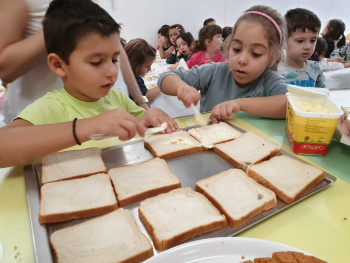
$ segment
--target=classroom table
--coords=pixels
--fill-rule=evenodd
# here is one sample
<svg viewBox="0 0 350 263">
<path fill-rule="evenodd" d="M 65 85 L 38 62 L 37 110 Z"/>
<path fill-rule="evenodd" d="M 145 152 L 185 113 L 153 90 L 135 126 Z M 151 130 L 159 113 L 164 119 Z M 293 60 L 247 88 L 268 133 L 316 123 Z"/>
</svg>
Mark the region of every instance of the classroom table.
<svg viewBox="0 0 350 263">
<path fill-rule="evenodd" d="M 341 69 L 330 71 L 324 71 L 324 75 L 326 80 L 326 86 L 329 90 L 333 90 L 350 89 L 350 68 L 343 68 L 345 69 Z"/>
<path fill-rule="evenodd" d="M 350 147 L 333 140 L 326 156 L 297 156 L 310 163 L 321 168 L 337 177 L 337 181 L 329 187 L 305 199 L 238 234 L 239 237 L 249 237 L 273 241 L 289 245 L 307 252 L 330 262 L 339 263 L 350 262 Z M 0 240 L 3 246 L 3 259 L 1 263 L 17 262 L 30 263 L 35 262 L 33 246 L 22 165 L 10 168 L 0 169 Z M 285 120 L 276 120 L 261 118 L 241 112 L 229 117 L 229 122 L 247 131 L 251 131 L 282 146 L 285 151 L 292 152 L 285 132 Z M 88 147 L 99 147 L 103 148 L 114 145 L 124 143 L 115 138 L 98 141 L 89 141 L 80 146 L 76 146 L 71 149 L 80 149 Z M 191 126 L 196 124 L 194 116 L 187 116 L 176 119 L 180 129 Z M 209 121 L 209 112 L 202 115 Z M 132 140 L 141 139 L 139 137 Z"/>
</svg>

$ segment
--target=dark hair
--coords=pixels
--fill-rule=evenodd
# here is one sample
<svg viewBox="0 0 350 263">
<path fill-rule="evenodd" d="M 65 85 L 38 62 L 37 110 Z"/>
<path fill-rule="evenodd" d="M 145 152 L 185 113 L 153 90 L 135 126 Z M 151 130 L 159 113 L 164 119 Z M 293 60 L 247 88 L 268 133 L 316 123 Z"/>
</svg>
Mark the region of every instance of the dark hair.
<svg viewBox="0 0 350 263">
<path fill-rule="evenodd" d="M 156 57 L 156 51 L 153 47 L 148 44 L 146 40 L 139 38 L 131 40 L 127 45 L 126 44 L 125 51 L 129 59 L 131 66 L 132 70 L 136 76 L 138 70 L 140 66 L 150 59 L 155 59 Z"/>
<path fill-rule="evenodd" d="M 339 40 L 339 42 L 337 44 L 338 49 L 346 44 L 346 38 L 344 34 L 346 27 L 343 21 L 339 19 L 331 19 L 327 24 L 326 29 L 328 30 L 326 34 L 323 35 L 323 38 L 328 42 Z"/>
<path fill-rule="evenodd" d="M 299 29 L 304 32 L 307 29 L 317 34 L 320 30 L 321 24 L 321 22 L 317 15 L 311 11 L 306 9 L 300 8 L 296 8 L 294 9 L 288 10 L 284 17 L 286 21 L 287 25 L 288 38 L 298 29 Z"/>
<path fill-rule="evenodd" d="M 120 42 L 123 48 L 125 49 L 125 47 L 127 44 L 127 42 L 124 38 L 120 37 Z"/>
<path fill-rule="evenodd" d="M 232 27 L 227 27 L 229 26 L 225 27 L 222 29 L 222 36 L 224 39 L 224 41 L 227 37 L 228 36 L 232 33 Z"/>
<path fill-rule="evenodd" d="M 189 32 L 185 32 L 187 33 L 181 33 L 181 34 L 177 36 L 176 40 L 180 38 L 181 38 L 186 42 L 189 47 L 191 46 L 191 44 L 194 40 L 194 39 L 191 33 Z"/>
<path fill-rule="evenodd" d="M 103 36 L 109 36 L 115 33 L 120 33 L 120 25 L 103 9 L 98 5 L 89 0 L 53 0 L 49 5 L 43 21 L 43 26 L 45 45 L 48 54 L 53 53 L 57 54 L 66 64 L 69 64 L 69 59 L 70 55 L 75 49 L 79 41 L 82 37 L 92 33 L 97 33 Z"/>
<path fill-rule="evenodd" d="M 183 33 L 185 33 L 186 32 L 184 28 L 181 24 L 175 24 L 169 27 L 169 32 L 170 30 L 170 29 L 174 29 L 174 28 L 178 30 L 180 34 Z"/>
<path fill-rule="evenodd" d="M 279 12 L 271 7 L 262 5 L 257 5 L 252 7 L 245 11 L 246 12 L 254 11 L 263 13 L 269 16 L 276 22 L 279 27 L 281 31 L 282 37 L 282 43 L 280 43 L 280 36 L 278 31 L 274 24 L 270 20 L 265 17 L 261 15 L 255 14 L 247 14 L 240 17 L 234 25 L 230 39 L 230 45 L 232 41 L 239 25 L 244 21 L 261 24 L 264 29 L 267 41 L 268 41 L 270 52 L 269 56 L 271 61 L 275 60 L 277 53 L 282 51 L 286 37 L 286 27 L 284 19 Z M 272 70 L 276 71 L 278 63 L 281 61 L 281 56 L 279 56 L 274 64 L 269 67 Z M 227 44 L 227 48 L 231 47 Z"/>
<path fill-rule="evenodd" d="M 163 36 L 169 39 L 169 26 L 167 25 L 162 26 L 158 31 L 158 34 L 162 34 L 160 35 Z"/>
<path fill-rule="evenodd" d="M 190 50 L 192 54 L 193 54 L 199 51 L 204 51 L 206 50 L 206 46 L 205 42 L 208 38 L 211 41 L 215 35 L 220 34 L 222 34 L 222 30 L 220 26 L 216 25 L 207 25 L 209 26 L 205 26 L 199 31 L 199 35 L 198 40 L 193 41 L 190 47 Z"/>
<path fill-rule="evenodd" d="M 326 53 L 328 49 L 328 45 L 326 41 L 322 36 L 318 36 L 315 48 L 313 55 L 308 60 L 317 61 L 319 62 L 320 60 L 319 56 L 322 55 L 324 56 Z"/>
<path fill-rule="evenodd" d="M 205 26 L 209 24 L 211 22 L 216 22 L 215 19 L 211 18 L 209 18 L 205 20 L 203 24 L 203 26 Z"/>
</svg>

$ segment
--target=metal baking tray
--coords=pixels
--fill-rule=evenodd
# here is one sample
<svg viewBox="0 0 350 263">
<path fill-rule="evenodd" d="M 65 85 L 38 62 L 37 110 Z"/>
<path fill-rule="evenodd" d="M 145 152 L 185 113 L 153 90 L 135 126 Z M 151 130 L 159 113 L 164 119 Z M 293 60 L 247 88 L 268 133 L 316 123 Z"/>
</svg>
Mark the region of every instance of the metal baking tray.
<svg viewBox="0 0 350 263">
<path fill-rule="evenodd" d="M 38 220 L 40 201 L 41 171 L 41 164 L 32 164 L 24 167 L 24 173 L 33 240 L 36 259 L 37 263 L 50 263 L 57 262 L 53 252 L 50 247 L 49 239 L 52 233 L 57 230 L 83 222 L 92 218 L 70 220 L 67 222 L 46 224 L 40 225 Z M 166 160 L 170 170 L 180 179 L 183 188 L 189 187 L 194 188 L 197 181 L 227 170 L 235 167 L 213 151 L 210 150 L 177 157 Z M 108 170 L 114 168 L 130 164 L 140 163 L 154 157 L 144 146 L 143 139 L 103 149 L 102 152 L 102 158 Z M 249 221 L 237 228 L 227 227 L 213 232 L 207 233 L 186 241 L 186 242 L 215 237 L 225 237 L 232 236 L 258 223 L 327 187 L 337 180 L 337 178 L 325 172 L 325 179 L 313 188 L 307 195 L 295 202 L 289 205 L 277 197 L 277 205 L 272 209 L 265 211 L 249 220 Z M 143 233 L 152 241 L 151 237 L 143 224 L 140 220 L 138 213 L 139 202 L 123 207 L 130 210 L 141 232 Z M 291 154 L 281 149 L 281 154 L 298 160 L 305 163 L 306 162 Z M 229 123 L 228 124 L 241 132 L 245 131 Z M 156 255 L 160 252 L 154 249 L 154 254 Z M 198 126 L 194 126 L 183 129 L 186 130 Z"/>
</svg>

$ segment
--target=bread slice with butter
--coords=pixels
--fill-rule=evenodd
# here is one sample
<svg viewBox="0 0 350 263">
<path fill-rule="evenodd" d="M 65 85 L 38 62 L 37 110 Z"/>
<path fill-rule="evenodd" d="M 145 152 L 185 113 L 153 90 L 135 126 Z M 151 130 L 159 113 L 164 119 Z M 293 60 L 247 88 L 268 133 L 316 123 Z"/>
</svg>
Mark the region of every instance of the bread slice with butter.
<svg viewBox="0 0 350 263">
<path fill-rule="evenodd" d="M 248 220 L 266 210 L 272 209 L 276 204 L 276 196 L 274 192 L 261 185 L 254 180 L 247 176 L 245 172 L 239 169 L 230 169 L 230 170 L 217 174 L 205 179 L 200 180 L 196 182 L 195 190 L 201 193 L 209 199 L 209 201 L 225 215 L 228 222 L 234 228 L 238 227 L 248 221 Z"/>
<path fill-rule="evenodd" d="M 253 132 L 248 131 L 238 138 L 232 141 L 220 144 L 216 144 L 214 147 L 214 151 L 236 167 L 246 170 L 248 165 L 262 162 L 262 161 L 270 159 L 271 157 L 280 155 L 280 151 L 281 147 L 276 144 L 257 135 Z"/>
<path fill-rule="evenodd" d="M 185 131 L 180 130 L 169 134 L 164 134 L 147 137 L 144 138 L 144 146 L 151 151 L 154 157 L 159 157 L 163 159 L 167 159 L 172 158 L 179 156 L 193 153 L 198 152 L 203 150 L 202 144 L 192 137 Z"/>
<path fill-rule="evenodd" d="M 215 144 L 224 142 L 236 139 L 237 138 L 243 134 L 239 131 L 233 128 L 229 125 L 223 122 L 219 123 L 190 129 L 188 133 L 195 138 L 202 144 L 205 149 L 209 149 L 213 148 Z"/>
</svg>

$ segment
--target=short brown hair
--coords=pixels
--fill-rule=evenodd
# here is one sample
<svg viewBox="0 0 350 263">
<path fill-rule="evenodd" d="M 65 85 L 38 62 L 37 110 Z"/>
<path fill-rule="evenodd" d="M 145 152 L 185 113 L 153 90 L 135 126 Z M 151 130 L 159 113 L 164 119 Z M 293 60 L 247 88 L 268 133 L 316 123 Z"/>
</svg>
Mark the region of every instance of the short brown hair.
<svg viewBox="0 0 350 263">
<path fill-rule="evenodd" d="M 198 40 L 193 41 L 190 47 L 190 50 L 193 54 L 199 51 L 204 51 L 206 50 L 206 46 L 205 42 L 207 39 L 212 40 L 214 36 L 218 34 L 222 34 L 222 30 L 220 26 L 216 25 L 206 25 L 208 26 L 204 26 L 199 32 L 199 35 Z"/>
<path fill-rule="evenodd" d="M 286 38 L 286 25 L 285 20 L 279 12 L 271 7 L 262 5 L 256 5 L 245 11 L 245 13 L 251 11 L 255 11 L 263 13 L 269 16 L 276 22 L 279 27 L 281 31 L 282 37 L 282 43 L 280 43 L 280 37 L 279 33 L 277 29 L 272 22 L 265 17 L 261 15 L 255 14 L 247 14 L 240 17 L 234 25 L 230 39 L 230 45 L 232 41 L 239 25 L 244 21 L 254 22 L 262 25 L 265 30 L 266 37 L 268 41 L 270 52 L 269 56 L 271 61 L 274 59 L 278 51 L 282 51 Z M 281 55 L 274 64 L 270 66 L 270 69 L 276 71 L 278 63 L 281 61 Z M 231 47 L 229 44 L 227 48 Z"/>
<path fill-rule="evenodd" d="M 156 51 L 153 47 L 148 44 L 146 40 L 139 38 L 131 40 L 127 45 L 126 44 L 125 51 L 128 57 L 134 74 L 136 75 L 138 68 L 148 60 L 151 59 L 155 59 L 156 57 Z"/>
</svg>

